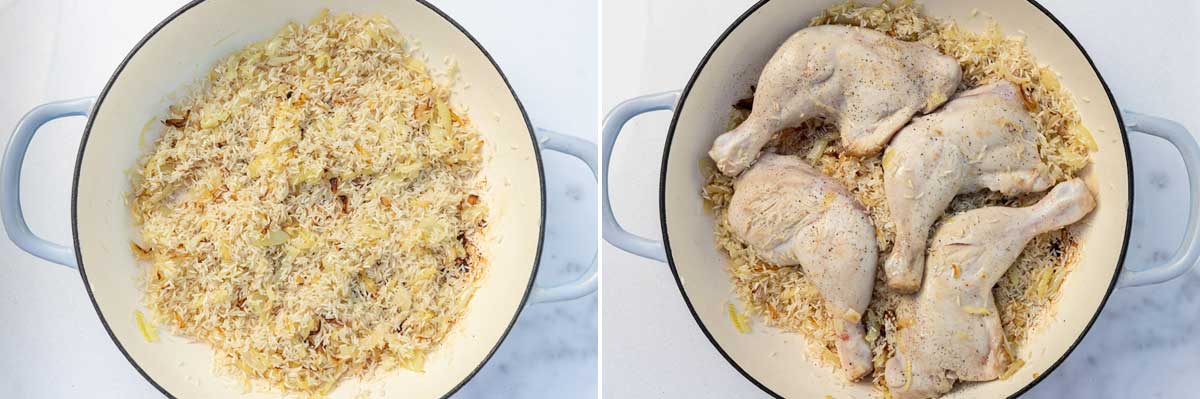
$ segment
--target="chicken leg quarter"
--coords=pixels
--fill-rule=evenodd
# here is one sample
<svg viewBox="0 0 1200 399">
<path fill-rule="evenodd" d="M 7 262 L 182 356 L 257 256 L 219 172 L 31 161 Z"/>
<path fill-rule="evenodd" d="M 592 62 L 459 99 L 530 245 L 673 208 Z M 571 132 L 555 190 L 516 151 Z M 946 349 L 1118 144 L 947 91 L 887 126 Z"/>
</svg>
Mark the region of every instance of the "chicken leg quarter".
<svg viewBox="0 0 1200 399">
<path fill-rule="evenodd" d="M 733 196 L 728 206 L 727 220 L 734 234 L 757 252 L 759 258 L 776 266 L 800 265 L 822 295 L 830 312 L 840 323 L 839 339 L 836 345 L 842 369 L 850 380 L 855 380 L 872 370 L 872 352 L 865 340 L 860 318 L 868 305 L 873 289 L 878 252 L 874 226 L 863 208 L 838 182 L 820 173 L 798 158 L 767 153 L 761 160 L 735 181 Z"/>
<path fill-rule="evenodd" d="M 915 113 L 928 113 L 946 101 L 959 85 L 961 71 L 957 61 L 924 44 L 900 41 L 874 30 L 836 25 L 808 27 L 795 33 L 780 46 L 760 75 L 751 113 L 746 121 L 736 128 L 718 137 L 709 153 L 721 172 L 734 177 L 752 164 L 763 147 L 777 130 L 796 126 L 812 118 L 827 117 L 838 125 L 842 142 L 849 153 L 856 155 L 875 155 Z"/>
<path fill-rule="evenodd" d="M 897 317 L 913 321 L 908 327 L 899 330 L 897 352 L 886 364 L 885 376 L 893 397 L 897 399 L 922 399 L 936 397 L 950 390 L 955 381 L 986 381 L 998 378 L 1011 361 L 1005 351 L 1005 338 L 991 289 L 1019 255 L 1029 240 L 1039 234 L 1061 228 L 1080 220 L 1095 207 L 1094 198 L 1082 180 L 1074 179 L 1058 185 L 1033 206 L 1023 208 L 989 207 L 973 210 L 954 216 L 937 230 L 930 249 L 929 272 L 916 299 L 910 297 L 897 308 Z"/>
<path fill-rule="evenodd" d="M 957 194 L 989 189 L 1009 195 L 1046 190 L 1053 183 L 1038 152 L 1038 127 L 1026 109 L 1023 95 L 1018 87 L 1008 81 L 1000 81 L 960 93 L 936 113 L 915 119 L 898 133 L 883 156 L 885 195 L 896 234 L 893 249 L 884 264 L 887 286 L 899 292 L 913 292 L 920 286 L 924 265 L 925 248 L 931 225 L 939 218 Z"/>
</svg>

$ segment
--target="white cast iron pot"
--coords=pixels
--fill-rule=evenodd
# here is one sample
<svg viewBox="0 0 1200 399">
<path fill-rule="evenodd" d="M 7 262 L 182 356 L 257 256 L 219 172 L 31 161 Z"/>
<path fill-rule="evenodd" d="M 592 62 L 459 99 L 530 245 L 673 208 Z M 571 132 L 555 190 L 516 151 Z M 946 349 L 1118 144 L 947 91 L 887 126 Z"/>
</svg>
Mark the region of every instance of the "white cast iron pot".
<svg viewBox="0 0 1200 399">
<path fill-rule="evenodd" d="M 275 398 L 279 395 L 257 392 L 245 394 L 234 380 L 214 374 L 211 347 L 170 336 L 151 344 L 141 337 L 134 318 L 143 296 L 137 282 L 140 270 L 128 247 L 133 229 L 124 197 L 130 186 L 125 173 L 143 153 L 139 136 L 147 119 L 163 115 L 180 89 L 200 79 L 217 60 L 249 44 L 268 38 L 288 21 L 307 21 L 325 7 L 332 11 L 385 16 L 404 34 L 416 38 L 431 61 L 451 57 L 458 62 L 465 86 L 454 99 L 468 108 L 493 152 L 483 170 L 491 184 L 486 197 L 490 202 L 489 224 L 493 239 L 482 244 L 491 264 L 466 314 L 439 348 L 428 357 L 424 373 L 399 370 L 371 380 L 346 380 L 329 395 L 334 398 L 353 397 L 364 389 L 415 398 L 449 396 L 479 370 L 507 334 L 527 299 L 535 303 L 573 299 L 596 290 L 595 261 L 589 271 L 574 281 L 554 287 L 534 286 L 544 230 L 545 197 L 540 150 L 560 151 L 585 161 L 595 174 L 595 145 L 587 141 L 542 130 L 535 134 L 519 101 L 494 61 L 462 27 L 435 8 L 419 0 L 370 1 L 270 0 L 247 2 L 232 0 L 195 0 L 171 15 L 143 38 L 121 64 L 98 97 L 50 103 L 36 107 L 20 121 L 5 152 L 0 180 L 0 209 L 8 236 L 21 248 L 41 258 L 70 267 L 77 267 L 103 324 L 126 357 L 149 382 L 168 396 L 190 398 Z M 46 241 L 31 234 L 20 209 L 19 178 L 25 151 L 40 125 L 64 116 L 88 116 L 76 164 L 71 207 L 74 238 L 73 248 Z"/>
<path fill-rule="evenodd" d="M 837 397 L 876 397 L 868 383 L 847 384 L 831 369 L 820 367 L 805 357 L 804 344 L 789 333 L 763 328 L 744 335 L 737 332 L 725 312 L 724 303 L 736 300 L 726 270 L 727 257 L 714 246 L 712 215 L 705 211 L 700 194 L 704 182 L 698 167 L 716 136 L 723 132 L 731 104 L 748 95 L 766 61 L 789 35 L 806 26 L 809 19 L 842 0 L 797 1 L 762 0 L 737 19 L 712 46 L 683 91 L 644 96 L 621 103 L 612 110 L 604 124 L 603 234 L 608 242 L 631 253 L 668 263 L 694 318 L 714 346 L 741 374 L 771 395 L 794 398 Z M 994 18 L 1006 32 L 1026 32 L 1028 45 L 1038 60 L 1062 74 L 1061 83 L 1079 98 L 1092 98 L 1098 101 L 1076 103 L 1084 123 L 1093 132 L 1099 146 L 1083 176 L 1097 196 L 1098 206 L 1081 228 L 1081 257 L 1063 284 L 1056 315 L 1026 343 L 1019 355 L 1027 364 L 1011 379 L 975 384 L 960 384 L 947 398 L 994 398 L 1015 396 L 1029 389 L 1058 365 L 1086 333 L 1113 288 L 1160 283 L 1183 274 L 1200 258 L 1197 218 L 1200 201 L 1200 148 L 1193 137 L 1177 123 L 1132 112 L 1120 112 L 1098 72 L 1080 45 L 1050 13 L 1032 0 L 984 1 L 923 0 L 924 12 L 939 18 L 955 18 L 964 28 L 983 30 L 984 18 L 970 18 L 973 9 Z M 1132 170 L 1126 129 L 1165 138 L 1180 151 L 1189 175 L 1192 209 L 1182 247 L 1170 260 L 1138 272 L 1122 270 L 1132 211 Z M 631 235 L 616 222 L 608 202 L 607 163 L 621 127 L 635 115 L 656 110 L 674 110 L 661 167 L 660 199 L 662 242 Z"/>
</svg>

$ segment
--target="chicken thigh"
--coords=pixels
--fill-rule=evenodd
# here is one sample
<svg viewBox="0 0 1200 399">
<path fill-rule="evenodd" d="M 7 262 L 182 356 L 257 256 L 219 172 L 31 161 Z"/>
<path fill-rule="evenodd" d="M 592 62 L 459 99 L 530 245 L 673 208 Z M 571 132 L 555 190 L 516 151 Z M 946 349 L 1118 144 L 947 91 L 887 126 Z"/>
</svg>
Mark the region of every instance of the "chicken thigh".
<svg viewBox="0 0 1200 399">
<path fill-rule="evenodd" d="M 968 211 L 951 218 L 936 231 L 930 250 L 929 273 L 917 298 L 906 297 L 897 310 L 898 319 L 912 321 L 908 326 L 899 330 L 897 352 L 886 364 L 885 376 L 893 399 L 922 399 L 936 397 L 950 390 L 955 381 L 986 381 L 998 378 L 1011 361 L 1005 351 L 1005 336 L 992 294 L 993 287 L 1034 236 L 1072 224 L 1087 215 L 1095 206 L 1094 198 L 1082 180 L 1074 179 L 1058 185 L 1033 206 L 1023 208 L 989 207 Z"/>
<path fill-rule="evenodd" d="M 885 195 L 896 233 L 894 247 L 883 265 L 888 287 L 899 292 L 913 292 L 920 286 L 924 265 L 924 256 L 930 227 L 943 213 L 957 194 L 989 189 L 1009 195 L 1046 190 L 1052 183 L 1046 166 L 1041 160 L 1038 150 L 1038 127 L 1026 109 L 1023 95 L 1018 87 L 1007 81 L 1000 81 L 960 93 L 936 113 L 916 118 L 898 133 L 885 152 L 883 159 Z"/>
<path fill-rule="evenodd" d="M 849 153 L 856 155 L 876 154 L 915 113 L 928 113 L 947 100 L 960 83 L 961 71 L 957 61 L 924 44 L 901 41 L 870 29 L 836 25 L 808 27 L 796 32 L 779 47 L 760 75 L 751 113 L 746 121 L 734 129 L 718 137 L 709 153 L 721 172 L 734 177 L 751 165 L 775 132 L 817 117 L 829 118 L 838 125 L 842 142 Z"/>
<path fill-rule="evenodd" d="M 768 153 L 735 181 L 733 195 L 728 207 L 727 220 L 734 234 L 757 252 L 759 259 L 778 266 L 800 265 L 823 297 L 831 315 L 840 321 L 839 339 L 836 346 L 842 369 L 850 380 L 855 380 L 872 370 L 872 352 L 865 340 L 860 318 L 868 306 L 873 289 L 878 252 L 874 227 L 866 212 L 838 182 L 820 173 L 799 158 Z"/>
</svg>

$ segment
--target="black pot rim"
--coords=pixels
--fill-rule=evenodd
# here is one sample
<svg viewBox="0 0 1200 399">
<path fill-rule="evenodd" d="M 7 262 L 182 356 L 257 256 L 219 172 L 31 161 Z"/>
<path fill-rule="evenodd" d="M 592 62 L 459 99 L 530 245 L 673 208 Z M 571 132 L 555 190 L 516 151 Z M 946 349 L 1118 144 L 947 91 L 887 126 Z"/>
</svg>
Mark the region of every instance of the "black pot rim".
<svg viewBox="0 0 1200 399">
<path fill-rule="evenodd" d="M 83 157 L 96 114 L 100 109 L 111 88 L 129 62 L 147 42 L 168 24 L 184 13 L 207 0 L 193 0 L 168 16 L 145 35 L 130 51 L 116 69 L 97 98 L 90 113 L 81 139 L 72 181 L 71 218 L 72 237 L 78 269 L 88 295 L 99 318 L 107 333 L 120 351 L 137 372 L 160 392 L 170 398 L 176 398 L 141 367 L 125 348 L 113 332 L 109 324 L 96 300 L 87 276 L 84 263 L 81 255 L 77 215 L 78 209 L 78 186 Z M 537 246 L 528 280 L 520 302 L 500 337 L 475 368 L 458 383 L 440 397 L 445 398 L 454 394 L 476 375 L 495 353 L 511 331 L 529 298 L 540 263 L 545 233 L 546 192 L 543 166 L 537 138 L 524 106 L 510 84 L 507 77 L 491 55 L 467 30 L 451 17 L 425 0 L 412 0 L 431 10 L 453 26 L 475 45 L 478 50 L 486 57 L 503 81 L 519 110 L 529 135 L 539 176 L 540 206 L 540 217 Z"/>
<path fill-rule="evenodd" d="M 726 361 L 745 378 L 766 393 L 774 397 L 782 398 L 781 394 L 776 393 L 741 367 L 723 348 L 709 331 L 695 309 L 686 291 L 672 255 L 666 215 L 666 173 L 673 140 L 680 113 L 695 82 L 711 57 L 731 33 L 735 30 L 750 16 L 772 0 L 760 0 L 739 17 L 719 36 L 699 63 L 680 96 L 675 108 L 666 138 L 660 171 L 659 203 L 660 223 L 667 260 L 677 286 L 691 315 L 707 339 Z M 1008 398 L 1015 398 L 1025 393 L 1049 376 L 1073 351 L 1092 327 L 1105 306 L 1115 287 L 1124 265 L 1130 234 L 1134 199 L 1133 186 L 1133 168 L 1127 133 L 1120 110 L 1107 84 L 1084 48 L 1066 26 L 1044 7 L 1035 0 L 1025 0 L 1054 22 L 1073 43 L 1089 64 L 1105 91 L 1121 132 L 1122 143 L 1125 149 L 1128 201 L 1129 206 L 1126 213 L 1126 224 L 1121 251 L 1115 266 L 1115 271 L 1103 298 L 1086 326 L 1062 355 L 1042 374 L 1013 394 Z"/>
</svg>

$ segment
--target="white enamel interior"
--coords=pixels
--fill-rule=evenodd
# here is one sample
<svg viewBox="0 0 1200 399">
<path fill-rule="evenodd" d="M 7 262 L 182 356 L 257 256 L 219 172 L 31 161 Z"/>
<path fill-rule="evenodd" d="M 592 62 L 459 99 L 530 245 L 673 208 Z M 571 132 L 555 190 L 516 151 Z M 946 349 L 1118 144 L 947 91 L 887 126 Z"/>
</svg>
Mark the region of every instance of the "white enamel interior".
<svg viewBox="0 0 1200 399">
<path fill-rule="evenodd" d="M 458 61 L 466 87 L 461 87 L 454 100 L 465 107 L 491 148 L 492 156 L 485 168 L 491 187 L 486 196 L 492 210 L 489 220 L 493 238 L 483 245 L 491 264 L 465 317 L 427 361 L 425 373 L 400 370 L 364 380 L 345 380 L 329 397 L 336 398 L 356 397 L 363 390 L 415 398 L 443 396 L 467 378 L 493 350 L 515 317 L 533 275 L 542 221 L 542 194 L 535 147 L 522 112 L 500 74 L 482 51 L 460 30 L 426 6 L 411 0 L 374 1 L 266 0 L 256 1 L 206 0 L 183 12 L 158 31 L 133 55 L 95 111 L 80 168 L 76 193 L 77 239 L 88 286 L 101 313 L 119 343 L 145 374 L 169 393 L 180 398 L 213 398 L 242 397 L 244 391 L 235 380 L 214 373 L 212 348 L 204 344 L 192 343 L 161 330 L 162 340 L 147 344 L 136 327 L 133 313 L 141 308 L 142 293 L 138 284 L 139 268 L 128 248 L 132 225 L 123 198 L 129 187 L 125 173 L 140 155 L 139 136 L 146 121 L 163 115 L 182 88 L 200 79 L 217 60 L 251 43 L 267 38 L 289 21 L 306 22 L 325 7 L 332 11 L 385 15 L 404 34 L 418 40 L 433 69 L 438 69 L 447 55 Z M 276 398 L 258 387 L 244 397 Z"/>
<path fill-rule="evenodd" d="M 836 397 L 877 397 L 868 383 L 846 384 L 834 370 L 816 366 L 805 355 L 803 338 L 755 323 L 752 334 L 738 334 L 725 312 L 724 303 L 736 300 L 725 268 L 726 256 L 715 248 L 712 234 L 713 218 L 704 210 L 700 196 L 702 181 L 698 165 L 725 124 L 731 103 L 747 96 L 765 62 L 783 40 L 829 6 L 842 0 L 796 1 L 771 0 L 737 25 L 712 54 L 681 103 L 665 167 L 663 208 L 671 255 L 685 294 L 705 328 L 720 347 L 744 372 L 778 395 L 795 398 Z M 1043 374 L 1067 352 L 1098 312 L 1118 268 L 1126 231 L 1130 184 L 1125 151 L 1116 114 L 1103 85 L 1083 54 L 1054 21 L 1025 0 L 989 1 L 921 0 L 927 13 L 942 18 L 950 17 L 972 30 L 981 30 L 989 18 L 994 18 L 1008 34 L 1024 32 L 1037 59 L 1062 74 L 1062 84 L 1074 93 L 1081 117 L 1100 145 L 1092 155 L 1093 165 L 1083 174 L 1098 199 L 1098 208 L 1078 226 L 1082 239 L 1082 256 L 1063 285 L 1056 315 L 1021 348 L 1019 357 L 1028 363 L 1009 380 L 960 385 L 946 398 L 1003 397 L 1014 394 Z M 971 17 L 972 9 L 978 9 L 978 17 Z"/>
</svg>

